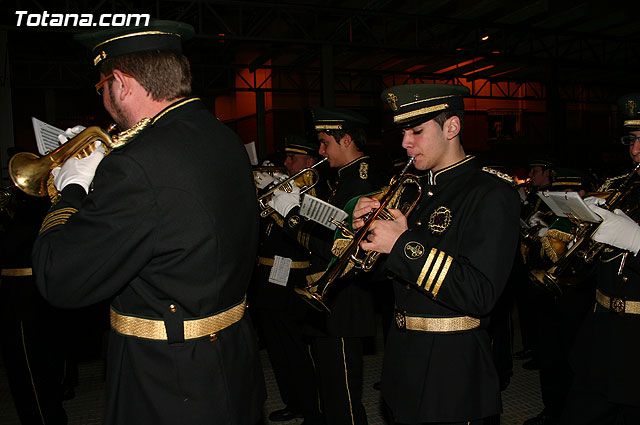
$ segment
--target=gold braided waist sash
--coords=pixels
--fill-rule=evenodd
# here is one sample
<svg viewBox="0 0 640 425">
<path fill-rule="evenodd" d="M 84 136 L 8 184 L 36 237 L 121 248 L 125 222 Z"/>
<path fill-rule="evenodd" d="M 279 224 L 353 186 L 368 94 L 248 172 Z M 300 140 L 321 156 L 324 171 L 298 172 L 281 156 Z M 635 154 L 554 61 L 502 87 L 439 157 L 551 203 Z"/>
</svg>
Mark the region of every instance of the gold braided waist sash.
<svg viewBox="0 0 640 425">
<path fill-rule="evenodd" d="M 183 321 L 184 329 L 184 339 L 194 339 L 208 336 L 214 339 L 217 333 L 242 319 L 247 306 L 245 296 L 241 302 L 219 313 L 206 317 L 195 319 L 187 319 Z M 116 311 L 112 306 L 110 312 L 110 318 L 111 328 L 122 335 L 155 340 L 167 340 L 167 334 L 165 324 L 162 319 L 151 319 L 125 315 Z"/>
<path fill-rule="evenodd" d="M 14 277 L 19 276 L 29 276 L 33 275 L 32 268 L 12 268 L 10 269 L 2 269 L 0 273 L 1 276 L 10 276 Z"/>
<path fill-rule="evenodd" d="M 292 261 L 291 265 L 291 269 L 305 269 L 309 267 L 311 262 L 307 261 Z M 257 259 L 258 264 L 272 267 L 273 266 L 275 261 L 273 258 L 259 257 Z"/>
<path fill-rule="evenodd" d="M 596 299 L 599 304 L 603 307 L 613 312 L 617 313 L 636 314 L 640 314 L 640 301 L 628 301 L 621 298 L 607 296 L 598 289 L 596 289 Z"/>
<path fill-rule="evenodd" d="M 442 333 L 466 331 L 480 327 L 480 319 L 475 318 L 468 316 L 442 317 L 425 317 L 408 315 L 404 312 L 396 310 L 395 315 L 396 326 L 401 330 L 407 330 Z"/>
</svg>

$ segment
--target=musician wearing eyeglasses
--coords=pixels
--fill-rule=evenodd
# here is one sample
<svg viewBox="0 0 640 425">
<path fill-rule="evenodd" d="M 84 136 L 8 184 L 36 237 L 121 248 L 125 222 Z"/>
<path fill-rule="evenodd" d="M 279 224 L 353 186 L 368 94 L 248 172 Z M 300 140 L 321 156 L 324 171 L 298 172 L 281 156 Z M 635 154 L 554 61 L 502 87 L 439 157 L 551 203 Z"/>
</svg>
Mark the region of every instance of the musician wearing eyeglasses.
<svg viewBox="0 0 640 425">
<path fill-rule="evenodd" d="M 389 209 L 395 219 L 367 221 L 366 215 L 381 204 L 374 198 L 361 198 L 353 211 L 354 228 L 368 228 L 368 235 L 361 248 L 388 254 L 384 268 L 392 277 L 396 304 L 395 319 L 386 341 L 381 384 L 382 395 L 394 424 L 482 424 L 484 418 L 499 414 L 501 410 L 499 382 L 486 329 L 488 318 L 507 281 L 518 239 L 519 207 L 518 195 L 511 185 L 511 178 L 482 170 L 475 157 L 466 155 L 461 142 L 464 114 L 464 98 L 470 91 L 464 86 L 432 84 L 393 86 L 383 92 L 382 98 L 391 108 L 395 128 L 401 130 L 402 144 L 409 156 L 415 157 L 415 168 L 428 171 L 422 181 L 422 196 L 408 218 L 398 209 Z"/>
<path fill-rule="evenodd" d="M 121 131 L 107 140 L 95 130 L 86 129 L 65 146 L 94 131 L 110 147 L 108 156 L 100 145 L 87 158 L 71 158 L 52 172 L 54 184 L 60 194 L 43 223 L 33 251 L 34 271 L 40 292 L 54 305 L 71 309 L 110 299 L 110 331 L 107 358 L 107 396 L 104 424 L 222 424 L 253 425 L 260 420 L 266 393 L 255 332 L 246 312 L 246 293 L 255 259 L 258 236 L 258 218 L 252 172 L 242 141 L 208 111 L 199 98 L 191 96 L 190 63 L 182 53 L 181 42 L 195 33 L 190 25 L 168 21 L 156 21 L 145 27 L 117 27 L 78 36 L 78 40 L 91 49 L 93 62 L 101 74 L 98 86 L 105 107 Z M 93 147 L 93 135 L 86 140 Z"/>
<path fill-rule="evenodd" d="M 628 424 L 640 423 L 640 392 L 637 385 L 640 380 L 640 363 L 637 356 L 640 350 L 640 258 L 637 254 L 640 250 L 640 210 L 640 177 L 637 170 L 640 163 L 640 94 L 634 93 L 619 98 L 619 109 L 627 115 L 623 125 L 627 133 L 621 139 L 622 144 L 627 146 L 634 168 L 628 174 L 629 179 L 612 193 L 619 192 L 621 201 L 607 204 L 603 199 L 587 198 L 584 202 L 603 219 L 592 237 L 593 241 L 602 245 L 597 258 L 595 302 L 592 310 L 588 313 L 576 338 L 572 353 L 571 362 L 574 372 L 574 382 L 568 396 L 562 419 L 562 425 L 602 425 L 623 423 Z"/>
<path fill-rule="evenodd" d="M 318 372 L 321 400 L 324 419 L 327 425 L 356 424 L 367 424 L 365 407 L 362 402 L 363 362 L 363 338 L 373 336 L 375 331 L 374 308 L 372 293 L 358 278 L 343 279 L 333 295 L 329 306 L 331 313 L 313 312 L 309 321 L 314 359 Z M 365 128 L 369 121 L 357 112 L 340 108 L 329 108 L 315 107 L 313 111 L 313 123 L 319 146 L 318 153 L 327 159 L 330 167 L 335 172 L 334 177 L 328 179 L 330 193 L 325 200 L 334 206 L 343 209 L 351 198 L 370 192 L 376 187 L 372 182 L 374 178 L 370 157 L 363 152 L 367 140 Z M 311 265 L 306 281 L 298 284 L 304 286 L 316 281 L 323 275 L 333 254 L 334 231 L 301 216 L 299 191 L 286 192 L 279 189 L 270 203 L 284 218 L 283 228 L 287 235 L 311 252 Z"/>
</svg>

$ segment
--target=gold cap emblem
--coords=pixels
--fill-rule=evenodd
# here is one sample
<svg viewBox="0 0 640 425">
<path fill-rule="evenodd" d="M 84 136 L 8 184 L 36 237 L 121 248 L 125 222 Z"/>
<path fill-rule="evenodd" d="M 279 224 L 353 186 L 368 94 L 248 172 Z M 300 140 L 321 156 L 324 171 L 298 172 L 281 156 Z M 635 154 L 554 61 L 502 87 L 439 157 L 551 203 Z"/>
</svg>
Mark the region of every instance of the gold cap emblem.
<svg viewBox="0 0 640 425">
<path fill-rule="evenodd" d="M 387 94 L 387 100 L 392 110 L 395 111 L 398 109 L 397 104 L 398 103 L 396 103 L 398 99 L 396 95 L 390 92 L 388 93 Z"/>
<path fill-rule="evenodd" d="M 635 115 L 637 111 L 636 112 L 637 105 L 635 101 L 630 99 L 628 100 L 627 100 L 625 105 L 626 113 L 631 116 Z"/>
</svg>

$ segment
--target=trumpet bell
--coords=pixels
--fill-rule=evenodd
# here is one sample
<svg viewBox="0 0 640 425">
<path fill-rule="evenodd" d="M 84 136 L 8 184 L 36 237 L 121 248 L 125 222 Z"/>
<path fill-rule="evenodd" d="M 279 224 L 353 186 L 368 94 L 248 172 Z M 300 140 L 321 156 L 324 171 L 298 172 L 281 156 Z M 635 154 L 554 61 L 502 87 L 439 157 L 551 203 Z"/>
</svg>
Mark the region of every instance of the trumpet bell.
<svg viewBox="0 0 640 425">
<path fill-rule="evenodd" d="M 10 177 L 16 186 L 25 193 L 32 196 L 41 197 L 47 196 L 46 177 L 52 167 L 52 161 L 48 156 L 42 157 L 29 152 L 19 152 L 12 157 L 9 162 L 8 167 Z"/>
<path fill-rule="evenodd" d="M 310 306 L 316 310 L 325 312 L 330 313 L 331 311 L 326 304 L 323 298 L 323 296 L 318 290 L 317 285 L 311 285 L 313 286 L 302 287 L 298 287 L 294 288 L 294 292 L 301 296 L 302 299 L 307 302 Z"/>
</svg>

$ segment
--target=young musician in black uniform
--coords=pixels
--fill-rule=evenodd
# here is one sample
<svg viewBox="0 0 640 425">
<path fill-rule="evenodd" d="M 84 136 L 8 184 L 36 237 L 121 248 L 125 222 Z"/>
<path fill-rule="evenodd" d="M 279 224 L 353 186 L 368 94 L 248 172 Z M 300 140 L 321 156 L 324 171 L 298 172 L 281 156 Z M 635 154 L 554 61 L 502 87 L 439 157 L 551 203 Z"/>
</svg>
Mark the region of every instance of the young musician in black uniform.
<svg viewBox="0 0 640 425">
<path fill-rule="evenodd" d="M 362 248 L 388 254 L 385 265 L 386 271 L 392 275 L 396 305 L 395 323 L 391 327 L 386 343 L 381 386 L 382 393 L 394 424 L 481 424 L 483 419 L 500 413 L 501 407 L 498 378 L 486 329 L 488 316 L 505 286 L 518 240 L 519 206 L 517 194 L 510 184 L 495 175 L 482 171 L 475 157 L 466 155 L 460 141 L 463 123 L 464 97 L 469 90 L 462 86 L 430 84 L 393 86 L 381 95 L 392 109 L 394 122 L 403 132 L 402 145 L 415 160 L 416 169 L 429 171 L 424 178 L 421 199 L 408 219 L 397 209 L 390 209 L 396 220 L 376 220 L 370 225 L 367 241 L 361 243 Z M 365 225 L 362 216 L 380 205 L 376 199 L 364 197 L 359 200 L 353 213 L 355 229 Z"/>
<path fill-rule="evenodd" d="M 598 207 L 595 198 L 584 200 L 603 220 L 591 239 L 604 245 L 597 260 L 595 302 L 592 310 L 588 313 L 576 338 L 571 359 L 574 375 L 573 385 L 568 395 L 561 423 L 568 425 L 640 424 L 640 392 L 637 385 L 640 380 L 640 363 L 637 358 L 640 347 L 640 258 L 640 227 L 637 222 L 640 218 L 640 176 L 635 172 L 625 188 L 618 188 L 623 195 L 613 208 Z M 629 133 L 622 137 L 622 143 L 629 146 L 629 152 L 634 165 L 640 164 L 640 94 L 635 93 L 622 97 L 618 105 L 628 116 L 623 125 Z"/>
<path fill-rule="evenodd" d="M 322 424 L 316 373 L 310 351 L 309 341 L 305 334 L 306 303 L 293 291 L 294 285 L 304 285 L 306 277 L 309 273 L 310 259 L 309 251 L 293 240 L 285 235 L 282 229 L 282 217 L 276 212 L 262 220 L 262 231 L 256 267 L 252 281 L 250 300 L 252 315 L 267 350 L 281 397 L 286 406 L 269 414 L 269 420 L 275 422 L 286 421 L 298 418 L 304 418 L 305 425 Z M 317 161 L 318 144 L 301 136 L 291 136 L 285 138 L 285 159 L 284 164 L 290 177 L 315 165 Z M 257 185 L 270 190 L 272 184 L 278 184 L 273 175 L 258 172 Z M 315 189 L 320 183 L 316 180 L 314 187 L 306 193 L 315 194 Z"/>
<path fill-rule="evenodd" d="M 372 293 L 357 276 L 356 278 L 340 280 L 334 287 L 329 304 L 330 314 L 318 313 L 311 323 L 313 336 L 312 344 L 315 363 L 318 371 L 322 408 L 326 424 L 367 424 L 366 412 L 361 400 L 363 376 L 363 337 L 373 336 L 375 331 L 374 308 Z M 328 159 L 330 167 L 337 171 L 334 179 L 329 181 L 331 193 L 326 200 L 334 206 L 344 208 L 347 202 L 354 197 L 371 192 L 374 188 L 370 159 L 362 150 L 366 142 L 366 134 L 363 127 L 368 121 L 356 112 L 334 108 L 315 108 L 313 112 L 314 124 L 320 146 L 319 154 Z M 312 253 L 309 282 L 317 280 L 323 273 L 332 257 L 334 231 L 299 216 L 299 195 L 278 190 L 272 201 L 275 208 L 284 218 L 283 230 Z"/>
<path fill-rule="evenodd" d="M 101 147 L 85 159 L 68 159 L 59 170 L 54 170 L 54 184 L 62 195 L 44 220 L 33 253 L 34 272 L 40 292 L 54 305 L 71 308 L 85 306 L 110 298 L 111 328 L 107 358 L 107 404 L 104 424 L 254 424 L 260 419 L 266 395 L 254 329 L 245 313 L 245 295 L 255 259 L 258 235 L 258 218 L 252 172 L 244 146 L 237 136 L 206 110 L 199 98 L 190 96 L 189 62 L 181 53 L 181 40 L 194 33 L 190 25 L 158 20 L 143 28 L 121 27 L 81 36 L 81 40 L 92 49 L 95 65 L 99 67 L 104 106 L 122 131 L 112 152 L 102 160 L 104 151 Z"/>
</svg>

